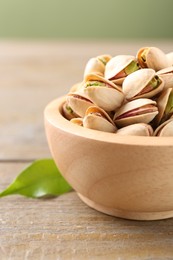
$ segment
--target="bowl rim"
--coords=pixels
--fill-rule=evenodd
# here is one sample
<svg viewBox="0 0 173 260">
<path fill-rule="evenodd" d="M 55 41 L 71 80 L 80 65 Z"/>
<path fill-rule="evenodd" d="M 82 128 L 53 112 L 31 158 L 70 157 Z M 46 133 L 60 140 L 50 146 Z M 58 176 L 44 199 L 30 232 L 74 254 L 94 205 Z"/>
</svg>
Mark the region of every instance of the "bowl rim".
<svg viewBox="0 0 173 260">
<path fill-rule="evenodd" d="M 89 139 L 101 142 L 103 142 L 115 144 L 130 145 L 139 146 L 152 146 L 156 147 L 161 146 L 173 146 L 173 137 L 163 137 L 149 136 L 151 137 L 143 136 L 120 136 L 113 133 L 104 132 L 90 129 L 84 128 L 73 123 L 72 123 L 68 120 L 62 115 L 62 106 L 66 99 L 66 96 L 62 96 L 54 100 L 47 104 L 44 111 L 44 115 L 45 123 L 48 122 L 56 128 L 63 131 L 64 132 L 80 137 Z"/>
</svg>

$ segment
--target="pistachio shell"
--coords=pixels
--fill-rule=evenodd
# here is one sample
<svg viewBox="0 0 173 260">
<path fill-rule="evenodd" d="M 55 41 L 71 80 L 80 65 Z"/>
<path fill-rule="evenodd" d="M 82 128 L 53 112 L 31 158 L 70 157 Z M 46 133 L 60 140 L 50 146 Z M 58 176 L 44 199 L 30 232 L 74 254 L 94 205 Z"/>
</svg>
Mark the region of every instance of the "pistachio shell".
<svg viewBox="0 0 173 260">
<path fill-rule="evenodd" d="M 172 91 L 173 93 L 173 89 L 171 88 L 167 88 L 169 89 L 165 89 L 160 96 L 157 101 L 157 104 L 159 112 L 155 119 L 155 121 L 156 125 L 157 125 L 168 119 L 169 118 L 165 117 L 164 112 L 165 114 L 166 107 L 168 103 L 169 97 L 171 93 Z"/>
<path fill-rule="evenodd" d="M 166 54 L 167 59 L 169 63 L 169 66 L 173 66 L 173 52 L 169 52 L 171 53 Z"/>
<path fill-rule="evenodd" d="M 105 66 L 101 60 L 96 57 L 95 58 L 91 58 L 87 63 L 84 71 L 84 76 L 85 78 L 88 74 L 93 73 L 97 74 L 104 75 L 105 67 Z"/>
<path fill-rule="evenodd" d="M 172 118 L 168 120 L 163 123 L 155 130 L 154 135 L 157 136 L 173 136 L 173 118 Z"/>
<path fill-rule="evenodd" d="M 105 54 L 97 56 L 97 60 L 98 59 L 105 65 L 106 65 L 108 61 L 112 58 L 112 56 L 107 54 Z"/>
<path fill-rule="evenodd" d="M 105 66 L 107 63 L 111 58 L 111 56 L 106 54 L 102 54 L 104 55 L 100 55 L 96 57 L 92 58 L 87 62 L 84 72 L 84 79 L 88 74 L 92 73 L 97 74 L 102 76 L 104 75 L 105 67 Z"/>
<path fill-rule="evenodd" d="M 84 127 L 92 129 L 106 132 L 110 132 L 112 133 L 116 132 L 116 128 L 117 129 L 114 123 L 107 113 L 102 109 L 96 106 L 92 106 L 87 109 L 85 116 L 83 120 L 83 125 Z"/>
<path fill-rule="evenodd" d="M 156 102 L 152 100 L 145 98 L 140 98 L 142 99 L 137 99 L 129 102 L 123 105 L 115 114 L 113 119 L 116 125 L 120 127 L 123 127 L 131 124 L 140 123 L 145 123 L 147 124 L 152 121 L 154 117 L 158 114 L 158 110 L 156 106 Z"/>
<path fill-rule="evenodd" d="M 113 83 L 119 86 L 123 86 L 122 85 L 126 77 L 122 77 L 122 78 L 111 80 Z"/>
<path fill-rule="evenodd" d="M 135 124 L 129 125 L 120 129 L 116 132 L 116 134 L 125 136 L 123 135 L 139 136 L 149 136 L 153 135 L 153 130 L 151 126 L 147 124 L 143 123 L 139 123 Z"/>
<path fill-rule="evenodd" d="M 118 74 L 124 70 L 131 62 L 136 60 L 137 59 L 133 56 L 129 55 L 119 55 L 114 57 L 106 64 L 105 71 L 105 78 L 111 80 L 112 80 L 117 83 L 116 84 L 120 85 L 124 79 L 125 75 L 124 76 L 119 75 L 120 77 L 116 79 L 115 78 Z"/>
<path fill-rule="evenodd" d="M 80 126 L 83 126 L 83 119 L 81 118 L 74 118 L 70 120 L 71 122 Z"/>
<path fill-rule="evenodd" d="M 67 104 L 74 112 L 75 113 L 81 117 L 84 117 L 86 111 L 88 107 L 92 105 L 93 103 L 92 101 L 87 98 L 83 95 L 80 95 L 82 94 L 75 92 L 77 93 L 69 93 L 67 96 L 66 100 Z"/>
<path fill-rule="evenodd" d="M 67 102 L 65 102 L 62 107 L 62 112 L 65 118 L 69 120 L 72 120 L 70 119 L 75 118 L 79 116 L 75 113 L 74 112 L 71 108 L 71 106 L 70 108 L 67 104 Z"/>
<path fill-rule="evenodd" d="M 146 98 L 150 98 L 161 92 L 164 86 L 164 84 L 163 79 L 159 79 L 160 83 L 161 84 L 157 87 L 152 89 L 153 90 L 147 89 L 150 91 L 142 93 L 141 93 L 150 82 L 156 75 L 155 76 L 155 71 L 152 69 L 143 69 L 136 71 L 126 77 L 123 83 L 122 88 L 123 91 L 127 100 L 131 100 L 144 97 Z"/>
<path fill-rule="evenodd" d="M 143 47 L 138 51 L 137 56 L 139 63 L 142 68 L 151 68 L 155 70 L 156 71 L 160 70 L 164 68 L 169 67 L 170 63 L 169 63 L 165 53 L 161 50 L 159 48 L 153 47 Z M 141 58 L 144 51 L 145 53 L 145 61 Z"/>
<path fill-rule="evenodd" d="M 92 81 L 96 81 L 100 82 L 99 81 L 104 83 L 108 85 L 110 87 L 116 89 L 121 92 L 122 92 L 121 88 L 112 82 L 113 81 L 108 80 L 102 76 L 99 75 L 94 73 L 92 73 L 88 74 L 84 79 L 84 82 Z"/>
<path fill-rule="evenodd" d="M 164 80 L 164 89 L 171 88 L 173 88 L 173 66 L 166 68 L 158 71 L 157 74 L 158 75 Z"/>
<path fill-rule="evenodd" d="M 85 81 L 88 82 L 94 81 L 98 81 L 98 86 L 87 86 L 86 88 L 85 83 L 81 91 L 81 93 L 85 93 L 83 94 L 89 98 L 89 99 L 93 101 L 93 103 L 105 110 L 107 111 L 111 111 L 116 109 L 116 108 L 120 107 L 124 99 L 124 95 L 121 89 L 122 88 L 120 88 L 110 81 L 98 75 L 94 74 L 90 74 L 85 77 Z M 99 86 L 99 82 L 106 84 L 104 87 L 101 83 Z"/>
<path fill-rule="evenodd" d="M 95 114 L 100 114 L 100 116 L 101 116 L 108 120 L 111 124 L 115 125 L 112 119 L 107 112 L 100 108 L 100 107 L 92 105 L 92 106 L 89 107 L 86 111 L 85 116 L 88 116 L 86 115 L 97 113 Z"/>
</svg>

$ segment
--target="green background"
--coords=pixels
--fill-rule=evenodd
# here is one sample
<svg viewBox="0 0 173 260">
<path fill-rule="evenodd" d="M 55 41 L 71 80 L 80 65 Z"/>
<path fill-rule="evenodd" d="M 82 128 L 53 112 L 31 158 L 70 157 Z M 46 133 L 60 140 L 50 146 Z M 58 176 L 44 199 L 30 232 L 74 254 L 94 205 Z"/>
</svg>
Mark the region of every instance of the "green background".
<svg viewBox="0 0 173 260">
<path fill-rule="evenodd" d="M 0 38 L 7 38 L 73 38 L 90 38 L 94 39 L 101 38 L 111 38 L 115 39 L 128 38 L 173 38 L 173 0 L 120 0 L 43 0 L 0 0 Z"/>
</svg>

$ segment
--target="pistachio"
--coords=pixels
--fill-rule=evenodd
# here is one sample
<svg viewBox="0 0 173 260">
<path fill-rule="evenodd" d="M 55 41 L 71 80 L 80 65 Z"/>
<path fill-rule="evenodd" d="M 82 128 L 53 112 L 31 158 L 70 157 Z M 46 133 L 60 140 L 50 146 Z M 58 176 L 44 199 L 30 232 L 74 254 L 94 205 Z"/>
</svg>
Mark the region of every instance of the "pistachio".
<svg viewBox="0 0 173 260">
<path fill-rule="evenodd" d="M 137 99 L 129 102 L 123 105 L 115 114 L 113 119 L 115 123 L 117 126 L 122 127 L 132 124 L 139 123 L 145 123 L 147 124 L 152 121 L 157 114 L 158 114 L 158 109 L 155 101 L 145 98 L 140 98 L 142 99 Z"/>
<path fill-rule="evenodd" d="M 106 111 L 111 111 L 116 109 L 116 108 L 120 107 L 124 99 L 124 95 L 121 89 L 122 88 L 120 88 L 110 81 L 98 75 L 94 74 L 90 74 L 85 77 L 85 81 L 83 84 L 83 86 L 80 91 L 82 93 L 86 96 L 95 104 Z"/>
<path fill-rule="evenodd" d="M 154 133 L 155 136 L 173 136 L 173 118 L 170 119 L 164 122 L 157 128 L 156 129 Z"/>
<path fill-rule="evenodd" d="M 171 88 L 165 89 L 158 99 L 157 102 L 159 113 L 155 119 L 156 126 L 157 125 L 162 124 L 163 122 L 168 120 L 173 114 L 173 89 Z"/>
<path fill-rule="evenodd" d="M 164 81 L 164 89 L 171 88 L 173 88 L 173 66 L 166 68 L 158 71 L 157 74 L 157 75 L 163 79 Z"/>
<path fill-rule="evenodd" d="M 158 48 L 154 47 L 143 47 L 137 52 L 137 57 L 130 55 L 118 55 L 112 58 L 110 55 L 100 55 L 89 60 L 85 68 L 84 77 L 83 81 L 73 85 L 68 94 L 65 102 L 62 107 L 62 114 L 73 123 L 84 127 L 106 132 L 115 133 L 118 135 L 128 135 L 149 136 L 153 135 L 160 136 L 173 136 L 173 76 L 173 52 L 166 54 Z"/>
<path fill-rule="evenodd" d="M 105 67 L 105 66 L 107 63 L 111 58 L 111 56 L 109 55 L 102 55 L 92 58 L 87 62 L 84 73 L 84 77 L 86 77 L 88 74 L 93 73 L 103 76 L 104 75 Z"/>
<path fill-rule="evenodd" d="M 85 114 L 85 116 L 83 120 L 83 125 L 84 127 L 92 129 L 101 131 L 115 133 L 117 129 L 114 123 L 107 113 L 102 109 L 96 106 L 92 106 L 88 108 Z"/>
<path fill-rule="evenodd" d="M 83 95 L 80 95 L 82 94 L 75 92 L 77 93 L 70 93 L 68 94 L 66 99 L 67 105 L 67 106 L 71 108 L 73 112 L 79 116 L 79 117 L 83 117 L 84 116 L 87 109 L 87 108 L 93 104 L 93 102 Z"/>
<path fill-rule="evenodd" d="M 139 136 L 151 136 L 153 135 L 153 131 L 152 127 L 148 124 L 142 123 L 136 123 L 138 124 L 134 124 L 126 126 L 120 129 L 116 132 L 116 134 L 125 136 L 123 135 Z"/>
<path fill-rule="evenodd" d="M 72 118 L 70 121 L 75 124 L 81 126 L 83 126 L 83 119 L 81 118 Z"/>
<path fill-rule="evenodd" d="M 165 109 L 165 113 L 169 119 L 172 115 L 173 113 L 173 91 L 171 91 L 169 96 L 167 104 Z"/>
<path fill-rule="evenodd" d="M 137 54 L 137 58 L 141 67 L 144 68 L 151 68 L 155 70 L 156 71 L 160 70 L 169 66 L 170 66 L 170 63 L 169 63 L 165 53 L 161 50 L 159 48 L 153 47 L 144 47 L 140 49 Z"/>
<path fill-rule="evenodd" d="M 62 112 L 65 118 L 69 120 L 72 120 L 70 119 L 74 118 L 79 116 L 75 113 L 74 112 L 70 106 L 68 106 L 67 102 L 65 102 L 62 107 Z"/>
<path fill-rule="evenodd" d="M 113 58 L 106 64 L 105 71 L 105 78 L 112 81 L 116 84 L 121 85 L 124 80 L 125 77 L 130 74 L 139 69 L 139 65 L 134 56 L 128 55 L 118 55 Z"/>
<path fill-rule="evenodd" d="M 163 79 L 162 79 L 157 75 L 156 75 L 154 70 L 152 69 L 143 69 L 136 71 L 125 78 L 124 83 L 123 81 L 122 89 L 124 93 L 127 100 L 131 100 L 139 98 L 150 98 L 161 92 L 164 86 L 164 84 Z"/>
</svg>

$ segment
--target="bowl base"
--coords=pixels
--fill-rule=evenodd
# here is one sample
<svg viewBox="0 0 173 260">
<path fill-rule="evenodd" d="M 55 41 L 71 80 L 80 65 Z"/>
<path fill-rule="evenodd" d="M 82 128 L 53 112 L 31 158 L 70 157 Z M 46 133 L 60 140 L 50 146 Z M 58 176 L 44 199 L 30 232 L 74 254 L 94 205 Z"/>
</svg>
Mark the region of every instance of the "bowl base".
<svg viewBox="0 0 173 260">
<path fill-rule="evenodd" d="M 156 212 L 136 212 L 121 210 L 113 208 L 110 208 L 99 204 L 91 200 L 84 196 L 79 193 L 77 193 L 81 200 L 90 207 L 96 210 L 109 215 L 122 218 L 134 220 L 158 220 L 165 219 L 173 217 L 173 209 L 172 211 Z"/>
</svg>

